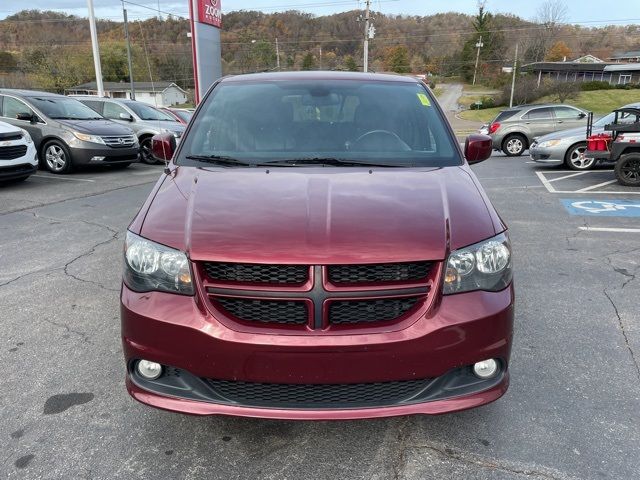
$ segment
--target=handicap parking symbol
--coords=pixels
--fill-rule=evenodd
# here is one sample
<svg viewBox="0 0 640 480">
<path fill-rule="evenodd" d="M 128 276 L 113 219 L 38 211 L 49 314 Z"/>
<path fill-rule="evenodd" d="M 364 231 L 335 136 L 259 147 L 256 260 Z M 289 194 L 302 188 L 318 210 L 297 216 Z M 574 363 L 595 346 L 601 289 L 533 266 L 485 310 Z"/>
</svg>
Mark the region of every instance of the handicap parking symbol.
<svg viewBox="0 0 640 480">
<path fill-rule="evenodd" d="M 614 200 L 600 199 L 596 200 L 590 199 L 562 199 L 560 200 L 568 212 L 573 215 L 588 216 L 605 216 L 628 217 L 640 217 L 640 201 L 628 200 Z"/>
</svg>

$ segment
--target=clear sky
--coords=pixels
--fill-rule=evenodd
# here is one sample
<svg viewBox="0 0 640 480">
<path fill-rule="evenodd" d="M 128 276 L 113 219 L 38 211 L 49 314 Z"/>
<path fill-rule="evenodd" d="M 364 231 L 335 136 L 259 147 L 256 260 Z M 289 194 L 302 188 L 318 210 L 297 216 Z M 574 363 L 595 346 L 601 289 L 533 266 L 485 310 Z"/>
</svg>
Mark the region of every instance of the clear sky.
<svg viewBox="0 0 640 480">
<path fill-rule="evenodd" d="M 640 0 L 615 0 L 615 8 L 605 9 L 603 0 L 566 0 L 569 22 L 591 25 L 636 23 L 640 24 Z M 361 8 L 365 2 L 354 0 L 222 0 L 223 12 L 242 9 L 270 12 L 294 9 L 322 15 Z M 435 13 L 452 11 L 466 13 L 472 13 L 477 10 L 477 0 L 372 0 L 372 8 L 376 11 L 393 14 L 429 15 Z M 86 16 L 87 8 L 87 0 L 30 0 L 26 2 L 18 0 L 0 0 L 0 19 L 25 8 L 54 10 L 80 16 Z M 188 0 L 130 0 L 147 8 L 127 4 L 129 15 L 133 19 L 144 18 L 158 14 L 151 9 L 157 9 L 180 16 L 188 16 Z M 511 13 L 526 19 L 532 19 L 543 0 L 487 0 L 487 7 L 491 12 Z M 97 17 L 118 20 L 122 17 L 120 0 L 94 0 Z"/>
</svg>

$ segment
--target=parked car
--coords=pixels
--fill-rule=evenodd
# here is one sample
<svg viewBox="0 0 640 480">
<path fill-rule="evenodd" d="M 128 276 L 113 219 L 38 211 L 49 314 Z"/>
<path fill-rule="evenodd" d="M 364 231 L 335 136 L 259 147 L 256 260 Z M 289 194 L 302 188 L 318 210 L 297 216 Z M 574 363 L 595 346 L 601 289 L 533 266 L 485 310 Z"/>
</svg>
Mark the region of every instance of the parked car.
<svg viewBox="0 0 640 480">
<path fill-rule="evenodd" d="M 541 163 L 564 164 L 572 170 L 588 170 L 594 168 L 597 164 L 606 163 L 604 159 L 599 159 L 583 156 L 586 149 L 586 126 L 577 128 L 564 130 L 545 135 L 534 140 L 529 150 L 530 155 L 533 160 Z M 593 123 L 593 134 L 604 132 L 604 126 L 613 122 L 615 114 L 611 113 Z M 629 123 L 633 122 L 634 117 L 621 115 L 618 122 L 624 123 L 627 118 Z M 623 108 L 640 108 L 640 103 L 634 103 L 623 106 Z"/>
<path fill-rule="evenodd" d="M 21 181 L 26 179 L 37 170 L 38 162 L 36 150 L 32 139 L 26 130 L 4 122 L 0 122 L 0 182 L 13 181 Z"/>
<path fill-rule="evenodd" d="M 185 127 L 165 112 L 144 103 L 132 100 L 105 98 L 87 95 L 71 95 L 75 98 L 106 118 L 127 126 L 134 130 L 140 143 L 140 153 L 142 162 L 149 164 L 158 163 L 151 153 L 151 139 L 153 135 L 160 133 L 171 133 L 178 139 L 183 135 Z"/>
<path fill-rule="evenodd" d="M 125 269 L 121 297 L 122 335 L 129 393 L 139 401 L 160 408 L 187 413 L 299 419 L 342 419 L 456 411 L 492 402 L 506 392 L 514 310 L 511 251 L 506 228 L 471 170 L 439 105 L 424 83 L 411 77 L 345 72 L 293 72 L 244 75 L 224 78 L 206 95 L 178 149 L 172 134 L 155 136 L 152 150 L 159 157 L 173 160 L 128 229 L 124 252 Z M 464 154 L 470 164 L 491 156 L 491 138 L 472 134 L 467 140 Z"/>
<path fill-rule="evenodd" d="M 0 89 L 1 120 L 26 130 L 32 138 L 39 156 L 40 163 L 53 173 L 61 174 L 70 172 L 76 165 L 101 164 L 119 168 L 124 168 L 137 161 L 139 148 L 137 140 L 131 129 L 116 124 L 103 118 L 76 100 L 60 95 L 43 92 L 23 90 Z"/>
<path fill-rule="evenodd" d="M 507 156 L 519 156 L 527 150 L 535 138 L 553 132 L 570 128 L 582 127 L 586 128 L 588 112 L 569 105 L 549 104 L 542 104 L 538 105 L 523 105 L 501 111 L 498 115 L 488 126 L 488 134 L 492 137 L 494 149 L 503 151 Z"/>
<path fill-rule="evenodd" d="M 188 109 L 170 108 L 165 107 L 160 109 L 170 115 L 177 121 L 183 125 L 187 125 L 190 121 L 193 115 L 193 111 Z"/>
</svg>

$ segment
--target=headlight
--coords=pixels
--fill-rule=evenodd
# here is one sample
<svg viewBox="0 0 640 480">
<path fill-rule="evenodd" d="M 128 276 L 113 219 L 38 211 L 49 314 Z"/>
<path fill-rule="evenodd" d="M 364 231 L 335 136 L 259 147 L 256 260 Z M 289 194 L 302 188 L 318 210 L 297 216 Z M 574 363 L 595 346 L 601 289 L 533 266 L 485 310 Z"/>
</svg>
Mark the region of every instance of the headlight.
<svg viewBox="0 0 640 480">
<path fill-rule="evenodd" d="M 106 144 L 100 136 L 91 135 L 78 132 L 73 132 L 73 135 L 80 140 L 88 142 L 102 144 Z"/>
<path fill-rule="evenodd" d="M 24 139 L 27 144 L 29 144 L 33 143 L 33 141 L 30 135 L 27 130 L 23 129 L 20 129 Z"/>
<path fill-rule="evenodd" d="M 536 146 L 544 148 L 551 147 L 558 145 L 563 142 L 561 141 L 563 140 L 548 140 L 550 141 L 545 141 L 540 143 Z"/>
<path fill-rule="evenodd" d="M 180 138 L 182 134 L 182 132 L 178 131 L 174 131 L 166 128 L 162 128 L 160 129 L 161 133 L 170 133 L 176 138 Z"/>
<path fill-rule="evenodd" d="M 451 252 L 447 261 L 444 284 L 444 294 L 451 294 L 471 291 L 475 290 L 498 291 L 508 286 L 512 279 L 511 248 L 507 235 L 503 233 L 492 238 L 465 248 Z"/>
<path fill-rule="evenodd" d="M 125 264 L 124 277 L 125 284 L 131 289 L 138 292 L 157 291 L 162 291 L 190 295 L 194 293 L 191 272 L 188 259 L 185 253 L 156 243 L 138 236 L 130 232 L 127 232 L 124 249 Z"/>
</svg>

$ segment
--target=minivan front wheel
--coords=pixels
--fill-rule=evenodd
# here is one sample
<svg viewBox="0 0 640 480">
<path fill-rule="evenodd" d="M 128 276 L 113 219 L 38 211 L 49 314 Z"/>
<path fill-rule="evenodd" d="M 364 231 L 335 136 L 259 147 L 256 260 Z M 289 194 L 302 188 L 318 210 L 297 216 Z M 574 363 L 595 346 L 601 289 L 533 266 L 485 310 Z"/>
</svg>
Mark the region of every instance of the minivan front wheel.
<svg viewBox="0 0 640 480">
<path fill-rule="evenodd" d="M 140 157 L 142 162 L 146 164 L 153 165 L 159 163 L 152 153 L 152 138 L 151 136 L 144 138 L 140 142 Z"/>
<path fill-rule="evenodd" d="M 60 141 L 53 140 L 46 143 L 42 149 L 46 167 L 51 172 L 55 174 L 62 174 L 69 173 L 72 169 L 72 160 L 68 148 Z"/>
<path fill-rule="evenodd" d="M 526 150 L 527 146 L 527 142 L 525 138 L 521 135 L 517 134 L 511 134 L 506 136 L 503 142 L 502 147 L 503 152 L 508 156 L 520 156 Z"/>
</svg>

